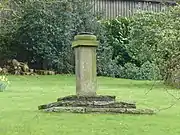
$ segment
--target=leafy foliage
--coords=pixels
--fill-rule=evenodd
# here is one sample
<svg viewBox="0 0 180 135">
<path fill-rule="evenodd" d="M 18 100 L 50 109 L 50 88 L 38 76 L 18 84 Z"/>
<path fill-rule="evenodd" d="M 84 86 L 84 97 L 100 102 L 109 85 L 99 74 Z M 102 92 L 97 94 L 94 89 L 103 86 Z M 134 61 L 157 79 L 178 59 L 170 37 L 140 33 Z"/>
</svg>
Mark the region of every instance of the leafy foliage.
<svg viewBox="0 0 180 135">
<path fill-rule="evenodd" d="M 16 58 L 23 58 L 28 61 L 40 68 L 46 69 L 53 68 L 61 72 L 72 72 L 72 66 L 73 65 L 69 64 L 72 58 L 71 47 L 71 42 L 73 34 L 72 32 L 74 26 L 72 25 L 74 20 L 70 19 L 72 16 L 71 12 L 69 8 L 70 4 L 64 1 L 60 2 L 56 2 L 54 1 L 50 2 L 38 1 L 27 1 L 22 7 L 23 11 L 22 16 L 18 21 L 18 27 L 15 35 L 15 39 L 18 39 L 17 44 L 19 49 L 16 50 L 17 54 Z"/>
<path fill-rule="evenodd" d="M 160 73 L 160 69 L 158 67 L 155 63 L 151 63 L 148 61 L 144 63 L 143 63 L 140 68 L 139 79 L 144 80 L 157 80 L 162 79 L 162 77 Z"/>
<path fill-rule="evenodd" d="M 109 62 L 108 57 L 103 57 L 104 53 L 106 53 L 109 48 L 106 48 L 107 44 L 106 39 L 103 33 L 104 33 L 100 23 L 99 23 L 94 15 L 91 11 L 92 7 L 86 0 L 73 0 L 75 1 L 67 0 L 46 0 L 48 1 L 41 0 L 37 1 L 33 0 L 28 0 L 18 3 L 19 10 L 18 13 L 20 17 L 15 19 L 17 20 L 11 24 L 14 28 L 14 32 L 12 33 L 10 28 L 8 33 L 12 36 L 11 40 L 8 35 L 4 36 L 8 41 L 12 49 L 9 48 L 13 54 L 13 55 L 9 57 L 14 57 L 22 61 L 27 61 L 32 68 L 51 69 L 51 68 L 61 73 L 74 73 L 74 56 L 73 51 L 71 48 L 71 44 L 75 34 L 79 32 L 85 31 L 92 32 L 98 36 L 98 40 L 100 40 L 100 46 L 98 50 L 98 65 L 104 61 Z M 6 25 L 2 25 L 3 28 Z M 6 45 L 8 43 L 2 43 Z M 100 71 L 101 69 L 97 70 Z"/>
<path fill-rule="evenodd" d="M 138 50 L 141 45 L 143 41 L 142 42 L 140 38 L 136 39 L 133 34 L 139 34 L 144 30 L 140 30 L 144 28 L 139 28 L 140 27 L 139 22 L 139 20 L 134 22 L 134 18 L 118 17 L 118 18 L 102 22 L 103 25 L 105 26 L 107 39 L 109 47 L 113 48 L 112 49 L 112 59 L 114 63 L 112 68 L 110 65 L 109 72 L 113 73 L 113 76 L 118 77 L 131 79 L 135 79 L 142 80 L 142 79 L 146 80 L 159 79 L 160 77 L 159 68 L 149 60 L 149 56 L 147 56 L 147 58 L 143 60 L 144 56 L 142 59 L 142 56 L 138 56 L 134 57 L 135 55 L 132 55 L 132 53 L 131 49 L 133 50 L 133 53 L 134 54 L 138 53 Z M 147 23 L 148 26 L 152 23 Z M 136 32 L 137 33 L 133 33 L 132 31 L 136 31 Z M 110 73 L 105 73 L 109 76 Z M 143 23 L 145 23 L 143 19 L 142 18 Z M 149 34 L 145 33 L 147 34 L 146 36 Z M 134 50 L 132 49 L 138 49 Z M 136 26 L 138 27 L 137 29 Z"/>
<path fill-rule="evenodd" d="M 117 61 L 117 64 L 122 66 L 126 63 L 129 62 L 134 62 L 132 58 L 133 57 L 130 57 L 128 52 L 127 50 L 127 46 L 128 48 L 129 42 L 130 26 L 131 20 L 130 18 L 122 17 L 117 17 L 117 18 L 110 20 L 108 20 L 101 23 L 105 26 L 105 27 L 107 39 L 109 46 L 111 46 L 113 51 L 112 58 L 112 59 Z"/>
<path fill-rule="evenodd" d="M 180 11 L 180 6 L 174 6 L 176 7 L 171 7 L 165 12 L 153 13 L 155 12 L 141 12 L 132 17 L 133 23 L 131 24 L 130 39 L 130 46 L 129 51 L 132 57 L 138 60 L 142 63 L 146 61 L 155 62 L 158 66 L 165 82 L 171 80 L 173 72 L 176 70 L 176 72 L 180 69 L 176 68 L 178 67 L 180 60 L 179 62 L 178 56 L 180 55 L 180 47 L 179 45 L 180 41 L 179 36 L 180 38 L 180 25 L 179 27 L 180 21 L 179 13 Z M 178 61 L 178 62 L 173 63 L 175 62 L 173 61 Z"/>
<path fill-rule="evenodd" d="M 119 76 L 120 75 L 119 77 L 128 79 L 143 80 L 156 80 L 161 79 L 159 68 L 154 64 L 149 62 L 148 60 L 147 62 L 146 62 L 139 67 L 132 63 L 126 63 L 123 68 L 121 65 Z"/>
<path fill-rule="evenodd" d="M 0 61 L 1 64 L 2 60 L 2 59 L 12 56 L 13 54 L 11 50 L 13 48 L 11 44 L 12 40 L 13 40 L 13 36 L 12 35 L 14 34 L 15 30 L 16 23 L 16 19 L 19 17 L 13 9 L 11 9 L 12 4 L 14 4 L 14 1 L 8 0 L 2 0 L 0 4 L 0 55 L 1 53 L 0 58 L 1 63 Z"/>
<path fill-rule="evenodd" d="M 99 21 L 96 16 L 92 11 L 92 6 L 88 1 L 84 0 L 33 0 L 11 1 L 3 0 L 4 2 L 0 7 L 1 14 L 5 12 L 5 17 L 1 18 L 0 29 L 0 54 L 1 52 L 0 60 L 6 58 L 16 58 L 22 61 L 27 61 L 32 68 L 53 69 L 60 73 L 74 73 L 74 54 L 71 45 L 74 36 L 79 32 L 87 31 L 96 34 L 100 43 L 97 52 L 97 67 L 98 75 L 117 77 L 135 79 L 146 79 L 151 80 L 155 78 L 160 79 L 161 75 L 166 82 L 172 82 L 174 76 L 180 76 L 176 73 L 179 71 L 180 33 L 180 19 L 179 15 L 180 9 L 180 5 L 170 9 L 165 12 L 139 12 L 130 18 L 118 17 L 112 20 Z"/>
<path fill-rule="evenodd" d="M 157 45 L 159 41 L 161 38 L 161 36 L 159 35 L 161 31 L 161 26 L 163 22 L 162 21 L 162 17 L 161 17 L 164 13 L 146 12 L 140 12 L 138 13 L 132 17 L 132 20 L 130 34 L 130 41 L 128 50 L 130 55 L 135 59 L 137 59 L 141 64 L 147 61 L 153 62 L 151 61 L 153 61 L 155 57 L 153 54 L 155 54 L 157 51 Z"/>
</svg>

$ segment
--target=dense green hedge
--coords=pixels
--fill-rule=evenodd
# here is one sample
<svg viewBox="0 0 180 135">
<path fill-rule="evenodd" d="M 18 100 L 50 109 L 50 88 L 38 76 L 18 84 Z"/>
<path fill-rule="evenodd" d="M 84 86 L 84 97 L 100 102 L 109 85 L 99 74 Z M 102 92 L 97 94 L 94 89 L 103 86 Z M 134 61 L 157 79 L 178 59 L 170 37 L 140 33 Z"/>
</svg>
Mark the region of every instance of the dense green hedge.
<svg viewBox="0 0 180 135">
<path fill-rule="evenodd" d="M 9 2 L 15 2 L 18 7 L 17 9 L 13 9 L 0 24 L 0 54 L 1 52 L 0 60 L 4 59 L 15 58 L 22 61 L 27 61 L 32 68 L 52 69 L 60 73 L 74 73 L 74 54 L 71 45 L 74 36 L 79 32 L 85 31 L 92 32 L 97 36 L 100 43 L 97 52 L 97 67 L 98 75 L 117 77 L 133 79 L 146 80 L 159 79 L 163 78 L 166 82 L 172 82 L 174 76 L 178 76 L 175 71 L 179 71 L 179 56 L 180 48 L 179 43 L 180 31 L 179 33 L 180 25 L 180 19 L 179 17 L 180 7 L 178 6 L 171 8 L 165 12 L 161 12 L 157 13 L 153 12 L 137 12 L 134 16 L 126 18 L 121 16 L 111 20 L 101 20 L 91 11 L 92 7 L 86 0 L 40 0 L 39 1 L 33 0 L 22 0 L 22 2 L 10 0 Z M 9 4 L 5 4 L 6 8 L 10 8 Z"/>
<path fill-rule="evenodd" d="M 60 73 L 74 73 L 74 54 L 71 45 L 72 41 L 74 37 L 78 32 L 82 32 L 86 31 L 91 32 L 98 36 L 98 40 L 100 40 L 100 46 L 98 49 L 98 74 L 103 75 L 104 70 L 108 70 L 102 66 L 104 62 L 109 65 L 111 57 L 111 48 L 106 47 L 108 46 L 104 32 L 103 28 L 95 16 L 91 11 L 92 7 L 86 0 L 41 0 L 38 1 L 34 0 L 27 0 L 22 3 L 17 3 L 13 5 L 18 5 L 18 10 L 15 11 L 19 17 L 13 16 L 12 13 L 12 18 L 8 18 L 10 23 L 6 22 L 0 25 L 2 29 L 0 36 L 1 45 L 2 49 L 0 51 L 4 54 L 8 54 L 3 58 L 15 58 L 22 61 L 27 61 L 29 65 L 33 68 L 52 69 Z M 8 26 L 8 31 L 3 28 L 7 28 Z M 15 1 L 11 1 L 12 4 Z M 109 55 L 107 55 L 107 51 Z M 8 47 L 8 49 L 5 48 Z"/>
<path fill-rule="evenodd" d="M 164 80 L 167 84 L 168 81 L 170 85 L 172 82 L 173 84 L 174 78 L 176 78 L 176 82 L 180 82 L 180 78 L 177 74 L 180 70 L 180 63 L 179 59 L 180 53 L 180 44 L 179 46 L 180 40 L 180 19 L 179 15 L 180 11 L 180 6 L 178 5 L 179 6 L 171 7 L 165 12 L 153 13 L 155 12 L 141 12 L 133 16 L 133 23 L 131 24 L 130 39 L 130 46 L 129 51 L 132 57 L 139 60 L 142 63 L 148 60 L 148 61 L 156 63 L 160 70 Z"/>
<path fill-rule="evenodd" d="M 131 44 L 133 39 L 132 35 L 132 31 L 133 27 L 132 25 L 134 22 L 133 18 L 119 17 L 116 18 L 111 20 L 102 21 L 102 23 L 105 27 L 108 44 L 112 49 L 112 60 L 114 61 L 114 65 L 111 69 L 109 74 L 108 72 L 108 76 L 112 72 L 115 77 L 126 78 L 131 79 L 144 80 L 161 79 L 160 71 L 157 65 L 154 64 L 153 61 L 149 61 L 148 59 L 142 62 L 141 59 L 137 59 L 137 58 L 133 56 L 131 50 L 133 45 L 138 47 L 140 45 L 138 44 Z M 116 71 L 111 71 L 112 69 Z"/>
<path fill-rule="evenodd" d="M 112 47 L 113 51 L 113 55 L 112 59 L 116 62 L 116 68 L 119 72 L 116 72 L 116 76 L 125 78 L 136 79 L 149 79 L 147 80 L 156 79 L 164 79 L 165 83 L 172 84 L 173 82 L 180 83 L 177 78 L 180 78 L 179 73 L 180 68 L 179 63 L 180 63 L 179 59 L 180 53 L 180 37 L 180 17 L 179 19 L 180 6 L 176 6 L 174 7 L 170 7 L 167 11 L 163 12 L 152 12 L 140 11 L 131 17 L 127 18 L 119 17 L 115 19 L 106 21 L 102 23 L 106 28 L 106 32 L 108 39 L 108 44 Z"/>
</svg>

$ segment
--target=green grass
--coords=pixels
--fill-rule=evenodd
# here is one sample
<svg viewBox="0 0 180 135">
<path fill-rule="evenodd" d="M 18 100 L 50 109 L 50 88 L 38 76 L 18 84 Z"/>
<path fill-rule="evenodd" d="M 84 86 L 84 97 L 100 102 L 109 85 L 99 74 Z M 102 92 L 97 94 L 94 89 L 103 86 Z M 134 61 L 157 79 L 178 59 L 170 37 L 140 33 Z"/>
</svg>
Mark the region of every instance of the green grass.
<svg viewBox="0 0 180 135">
<path fill-rule="evenodd" d="M 174 107 L 161 111 L 155 115 L 137 115 L 117 114 L 119 115 L 111 114 L 82 114 L 60 113 L 43 113 L 37 110 L 38 105 L 53 102 L 59 97 L 75 94 L 75 76 L 64 76 L 58 75 L 56 76 L 42 76 L 38 77 L 32 76 L 9 76 L 11 83 L 7 91 L 0 93 L 0 135 L 109 135 L 176 135 L 180 135 L 180 105 L 179 101 Z M 98 77 L 98 94 L 111 95 L 116 95 L 118 100 L 129 100 L 136 101 L 138 108 L 152 108 L 157 109 L 167 107 L 176 100 L 164 90 L 164 86 L 160 83 L 157 83 L 151 92 L 147 95 L 144 94 L 152 87 L 153 82 L 147 81 L 137 81 L 129 80 Z M 170 92 L 177 96 L 178 96 L 178 91 L 169 89 Z"/>
</svg>

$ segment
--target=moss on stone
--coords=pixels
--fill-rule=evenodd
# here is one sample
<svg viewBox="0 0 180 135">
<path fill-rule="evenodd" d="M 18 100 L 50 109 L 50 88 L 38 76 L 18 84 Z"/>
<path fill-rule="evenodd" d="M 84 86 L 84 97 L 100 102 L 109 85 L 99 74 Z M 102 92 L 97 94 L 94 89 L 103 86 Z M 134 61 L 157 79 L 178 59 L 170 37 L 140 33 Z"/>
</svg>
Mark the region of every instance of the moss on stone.
<svg viewBox="0 0 180 135">
<path fill-rule="evenodd" d="M 77 40 L 92 40 L 96 41 L 97 39 L 95 35 L 91 35 L 87 34 L 88 35 L 84 34 L 80 35 L 82 34 L 78 35 L 77 34 L 74 38 L 75 42 Z"/>
<path fill-rule="evenodd" d="M 90 96 L 84 96 L 70 95 L 72 96 L 61 97 L 63 98 L 58 98 L 57 101 L 115 101 L 116 96 L 115 98 L 115 96 L 104 95 Z"/>
<path fill-rule="evenodd" d="M 73 41 L 72 44 L 73 49 L 75 47 L 83 46 L 90 47 L 97 47 L 99 43 L 98 41 L 88 40 L 76 40 L 78 41 Z"/>
<path fill-rule="evenodd" d="M 140 115 L 145 114 L 150 115 L 155 114 L 155 111 L 150 109 L 134 109 L 118 108 L 99 108 L 83 107 L 53 107 L 51 108 L 45 109 L 42 111 L 49 112 L 64 112 L 79 113 L 109 113 L 124 114 L 142 114 Z"/>
</svg>

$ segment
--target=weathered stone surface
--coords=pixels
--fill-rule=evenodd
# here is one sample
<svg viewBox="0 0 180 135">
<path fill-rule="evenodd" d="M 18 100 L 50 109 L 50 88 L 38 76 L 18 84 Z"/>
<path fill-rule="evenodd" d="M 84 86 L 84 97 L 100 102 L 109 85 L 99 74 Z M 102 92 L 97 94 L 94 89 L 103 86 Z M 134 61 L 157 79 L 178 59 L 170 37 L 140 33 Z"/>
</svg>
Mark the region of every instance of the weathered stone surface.
<svg viewBox="0 0 180 135">
<path fill-rule="evenodd" d="M 38 106 L 38 108 L 39 110 L 46 109 L 48 108 L 61 106 L 63 104 L 60 102 L 55 102 L 51 103 Z"/>
<path fill-rule="evenodd" d="M 86 112 L 88 113 L 89 112 L 93 112 L 93 113 L 97 112 L 102 113 L 109 113 L 107 112 L 111 113 L 109 112 L 114 113 L 125 113 L 126 112 L 126 108 L 86 108 Z"/>
<path fill-rule="evenodd" d="M 102 113 L 119 113 L 134 114 L 152 114 L 156 113 L 152 110 L 148 109 L 140 109 L 126 108 L 86 108 L 85 112 L 88 112 L 86 113 L 90 112 L 94 112 L 95 114 L 95 112 Z"/>
<path fill-rule="evenodd" d="M 78 113 L 85 113 L 85 108 L 81 107 L 51 107 L 53 108 L 48 108 L 43 110 L 43 111 L 48 112 L 65 112 Z"/>
<path fill-rule="evenodd" d="M 94 47 L 98 47 L 99 43 L 99 41 L 97 41 L 97 37 L 94 35 L 93 35 L 86 33 L 81 33 L 80 35 L 76 35 L 74 38 L 74 42 L 73 40 L 72 45 L 73 48 L 82 47 L 89 47 L 87 48 Z"/>
<path fill-rule="evenodd" d="M 72 96 L 61 97 L 63 98 L 58 98 L 57 101 L 110 101 L 108 102 L 112 101 L 116 101 L 115 100 L 116 97 L 114 96 L 104 95 L 90 96 L 84 96 L 70 95 Z"/>
<path fill-rule="evenodd" d="M 79 113 L 110 113 L 125 114 L 147 114 L 149 115 L 154 114 L 156 113 L 152 110 L 148 109 L 136 109 L 120 108 L 99 108 L 83 107 L 50 107 L 52 108 L 45 109 L 42 111 L 49 112 L 64 112 Z"/>
<path fill-rule="evenodd" d="M 134 104 L 122 102 L 94 102 L 93 107 L 99 108 L 97 107 L 106 108 L 136 108 L 136 105 Z"/>
<path fill-rule="evenodd" d="M 154 114 L 155 114 L 155 111 L 150 109 L 137 109 L 127 108 L 126 113 L 127 114 L 151 114 L 149 115 Z"/>
<path fill-rule="evenodd" d="M 53 107 L 57 107 L 64 106 L 69 107 L 67 106 L 72 107 L 85 107 L 100 108 L 136 108 L 136 105 L 131 103 L 119 102 L 109 101 L 111 102 L 103 101 L 83 101 L 79 100 L 81 101 L 60 101 L 56 102 L 43 105 L 41 105 L 37 108 L 40 109 L 38 110 L 45 109 Z"/>
<path fill-rule="evenodd" d="M 97 86 L 96 69 L 96 47 L 78 47 L 76 48 L 75 49 L 75 58 L 76 64 L 75 68 L 76 74 L 76 95 L 81 96 L 95 96 L 96 94 Z M 91 67 L 93 68 L 90 68 Z"/>
<path fill-rule="evenodd" d="M 59 101 L 57 102 L 51 103 L 43 105 L 41 105 L 37 108 L 40 109 L 38 110 L 45 109 L 53 107 L 58 107 L 62 106 L 67 107 L 81 107 L 92 106 L 93 104 L 93 102 L 87 101 Z"/>
<path fill-rule="evenodd" d="M 84 34 L 83 33 L 79 35 L 76 35 L 72 44 L 73 49 L 74 47 L 75 55 L 75 64 L 76 82 L 76 95 L 81 96 L 95 96 L 96 94 L 97 87 L 96 70 L 96 49 L 98 45 L 98 41 L 95 40 L 97 39 L 95 35 L 89 35 L 88 33 Z"/>
</svg>

